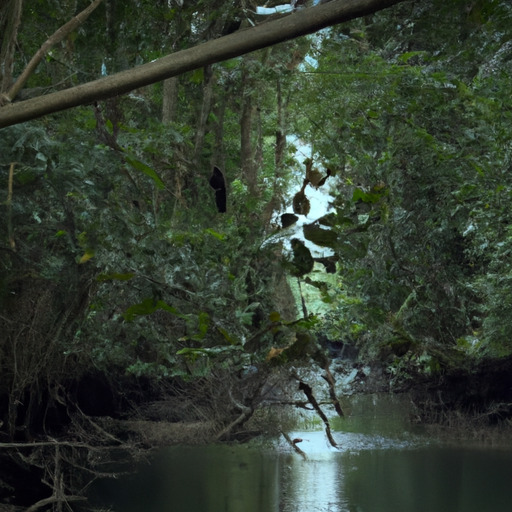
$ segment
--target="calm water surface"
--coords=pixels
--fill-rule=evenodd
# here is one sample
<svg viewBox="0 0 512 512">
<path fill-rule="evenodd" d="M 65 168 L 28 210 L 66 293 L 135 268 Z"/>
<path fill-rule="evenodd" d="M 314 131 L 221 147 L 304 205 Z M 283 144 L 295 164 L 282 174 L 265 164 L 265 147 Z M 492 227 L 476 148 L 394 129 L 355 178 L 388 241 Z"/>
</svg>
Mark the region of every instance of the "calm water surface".
<svg viewBox="0 0 512 512">
<path fill-rule="evenodd" d="M 388 512 L 495 512 L 512 510 L 512 450 L 485 448 L 476 446 L 448 445 L 405 431 L 399 421 L 388 416 L 381 426 L 382 434 L 375 432 L 378 416 L 371 422 L 365 421 L 358 427 L 368 432 L 340 431 L 334 434 L 340 450 L 330 448 L 322 431 L 293 432 L 292 436 L 301 437 L 304 441 L 299 445 L 308 456 L 305 460 L 293 451 L 283 440 L 270 447 L 213 445 L 206 447 L 172 447 L 159 452 L 151 463 L 140 467 L 134 475 L 115 480 L 99 481 L 91 491 L 91 498 L 96 505 L 120 512 Z M 360 418 L 369 417 L 359 410 L 359 416 L 343 425 L 349 430 L 356 430 Z M 375 410 L 371 407 L 367 409 L 369 416 L 375 415 Z"/>
</svg>

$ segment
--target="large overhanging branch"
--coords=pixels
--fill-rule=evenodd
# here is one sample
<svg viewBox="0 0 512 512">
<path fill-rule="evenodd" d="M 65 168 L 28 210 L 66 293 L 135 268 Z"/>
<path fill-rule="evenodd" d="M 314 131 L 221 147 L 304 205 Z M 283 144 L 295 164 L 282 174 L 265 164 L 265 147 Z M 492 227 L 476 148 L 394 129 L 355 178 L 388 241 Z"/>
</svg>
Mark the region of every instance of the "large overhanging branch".
<svg viewBox="0 0 512 512">
<path fill-rule="evenodd" d="M 188 71 L 235 57 L 288 40 L 315 32 L 323 28 L 370 14 L 405 0 L 336 0 L 329 3 L 302 10 L 282 18 L 231 34 L 167 56 L 141 66 L 58 92 L 19 102 L 10 104 L 0 108 L 0 128 L 23 122 L 66 109 L 123 94 L 140 87 L 182 74 Z"/>
</svg>

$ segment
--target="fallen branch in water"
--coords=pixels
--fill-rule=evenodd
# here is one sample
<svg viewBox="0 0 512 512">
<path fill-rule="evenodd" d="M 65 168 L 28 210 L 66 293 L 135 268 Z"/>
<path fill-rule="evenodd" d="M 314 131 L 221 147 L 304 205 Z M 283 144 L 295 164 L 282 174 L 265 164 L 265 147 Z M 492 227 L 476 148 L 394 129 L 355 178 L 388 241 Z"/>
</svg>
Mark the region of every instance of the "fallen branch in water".
<svg viewBox="0 0 512 512">
<path fill-rule="evenodd" d="M 245 409 L 237 418 L 224 428 L 216 435 L 215 440 L 218 441 L 220 440 L 232 431 L 234 427 L 244 422 L 251 416 L 253 411 L 248 407 L 246 411 Z"/>
<path fill-rule="evenodd" d="M 313 394 L 312 388 L 307 384 L 303 381 L 300 378 L 297 374 L 293 373 L 292 376 L 299 381 L 299 390 L 303 391 L 307 398 L 309 402 L 320 417 L 324 423 L 325 427 L 325 431 L 328 439 L 330 443 L 334 448 L 338 448 L 338 446 L 334 440 L 332 434 L 329 421 L 327 417 L 320 407 L 320 406 Z"/>
<path fill-rule="evenodd" d="M 254 412 L 253 408 L 244 405 L 234 399 L 232 395 L 231 390 L 229 390 L 229 396 L 231 401 L 236 408 L 241 411 L 241 414 L 234 420 L 217 434 L 214 440 L 218 441 L 231 432 L 234 427 L 245 422 L 251 417 Z"/>
<path fill-rule="evenodd" d="M 306 461 L 307 458 L 306 453 L 300 449 L 297 445 L 297 443 L 303 441 L 300 439 L 299 441 L 298 439 L 292 440 L 289 435 L 285 432 L 281 430 L 281 433 L 286 440 L 298 454 L 302 456 Z"/>
<path fill-rule="evenodd" d="M 329 395 L 332 400 L 333 405 L 337 413 L 341 417 L 345 417 L 340 403 L 335 391 L 335 380 L 330 370 L 329 364 L 328 363 L 324 369 L 326 374 L 321 376 L 328 384 L 329 391 Z"/>
</svg>

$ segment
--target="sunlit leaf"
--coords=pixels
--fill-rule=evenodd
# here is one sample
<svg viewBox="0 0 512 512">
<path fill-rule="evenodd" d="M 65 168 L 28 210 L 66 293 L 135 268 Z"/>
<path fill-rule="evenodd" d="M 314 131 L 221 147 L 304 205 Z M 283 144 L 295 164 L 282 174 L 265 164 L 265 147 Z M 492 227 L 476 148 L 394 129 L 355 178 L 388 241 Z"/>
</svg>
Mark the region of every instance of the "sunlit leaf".
<svg viewBox="0 0 512 512">
<path fill-rule="evenodd" d="M 198 322 L 198 333 L 192 336 L 191 338 L 197 341 L 201 341 L 205 337 L 209 327 L 210 323 L 210 316 L 205 312 L 200 312 L 197 318 Z"/>
<path fill-rule="evenodd" d="M 211 235 L 217 239 L 223 241 L 226 239 L 226 235 L 222 233 L 220 233 L 210 228 L 206 228 L 208 229 L 205 229 L 205 232 Z"/>
<path fill-rule="evenodd" d="M 203 82 L 204 78 L 204 72 L 203 68 L 198 68 L 192 72 L 189 79 L 192 83 L 196 84 L 200 84 Z"/>
<path fill-rule="evenodd" d="M 226 69 L 235 69 L 239 67 L 240 65 L 240 58 L 232 58 L 234 59 L 229 59 L 220 63 L 220 65 Z"/>
<path fill-rule="evenodd" d="M 269 361 L 281 355 L 287 347 L 281 348 L 276 348 L 272 347 L 267 354 L 266 359 L 264 360 Z"/>
<path fill-rule="evenodd" d="M 221 327 L 217 327 L 217 329 L 223 336 L 230 345 L 238 345 L 238 340 L 232 337 L 225 328 Z"/>
<path fill-rule="evenodd" d="M 428 55 L 427 52 L 421 51 L 411 51 L 409 52 L 403 53 L 402 55 L 398 56 L 398 61 L 405 63 L 409 61 L 411 59 L 417 56 L 426 55 Z"/>
<path fill-rule="evenodd" d="M 374 203 L 378 202 L 381 198 L 381 194 L 372 193 L 368 193 L 359 188 L 356 188 L 353 193 L 352 200 L 353 202 L 362 201 L 366 203 Z"/>
<path fill-rule="evenodd" d="M 78 263 L 81 264 L 85 263 L 94 257 L 95 252 L 91 249 L 87 249 L 86 251 L 79 260 Z"/>
</svg>

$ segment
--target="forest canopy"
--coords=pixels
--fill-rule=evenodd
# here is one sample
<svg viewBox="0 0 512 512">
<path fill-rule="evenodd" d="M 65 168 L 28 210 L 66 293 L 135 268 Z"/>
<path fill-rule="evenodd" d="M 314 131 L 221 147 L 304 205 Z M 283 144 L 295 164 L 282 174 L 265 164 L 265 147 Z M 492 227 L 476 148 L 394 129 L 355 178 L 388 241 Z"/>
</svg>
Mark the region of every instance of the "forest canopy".
<svg viewBox="0 0 512 512">
<path fill-rule="evenodd" d="M 9 0 L 0 7 L 1 54 L 0 179 L 2 221 L 0 228 L 0 418 L 8 435 L 14 439 L 21 429 L 44 429 L 44 410 L 78 398 L 62 391 L 87 374 L 107 376 L 114 388 L 127 376 L 153 383 L 207 381 L 213 410 L 238 416 L 245 406 L 253 411 L 262 400 L 259 387 L 243 379 L 253 371 L 263 378 L 277 368 L 303 364 L 322 370 L 329 367 L 321 341 L 352 347 L 362 362 L 381 365 L 391 385 L 421 378 L 438 380 L 449 371 L 511 356 L 512 316 L 510 202 L 512 192 L 510 67 L 512 47 L 512 5 L 503 1 L 428 1 L 338 0 L 287 14 L 258 15 L 258 3 L 238 0 L 87 2 L 83 0 L 26 2 Z M 318 214 L 314 194 L 318 190 L 329 196 L 328 210 Z M 216 168 L 222 177 L 222 186 L 210 186 Z M 312 291 L 316 301 L 304 299 Z"/>
<path fill-rule="evenodd" d="M 312 11 L 294 10 L 295 17 L 285 17 L 257 26 L 248 12 L 254 14 L 258 12 L 256 6 L 233 6 L 229 14 L 235 15 L 237 8 L 243 11 L 219 33 L 207 34 L 208 41 L 191 48 L 186 48 L 123 72 L 119 71 L 112 76 L 105 76 L 92 82 L 73 87 L 7 108 L 0 112 L 0 128 L 38 117 L 45 114 L 119 95 L 125 92 L 208 65 L 212 64 L 303 35 L 317 31 L 328 26 L 362 16 L 394 4 L 401 0 L 360 0 L 336 2 L 327 7 L 319 5 Z M 103 0 L 95 0 L 85 9 L 60 28 L 42 45 L 21 74 L 10 87 L 9 83 L 12 76 L 12 54 L 16 38 L 17 25 L 20 18 L 22 0 L 5 5 L 5 24 L 6 34 L 4 45 L 5 69 L 2 78 L 2 93 L 0 105 L 10 104 L 16 97 L 34 69 L 52 47 L 73 33 Z M 246 11 L 250 7 L 256 11 Z M 200 9 L 200 5 L 193 8 Z"/>
</svg>

